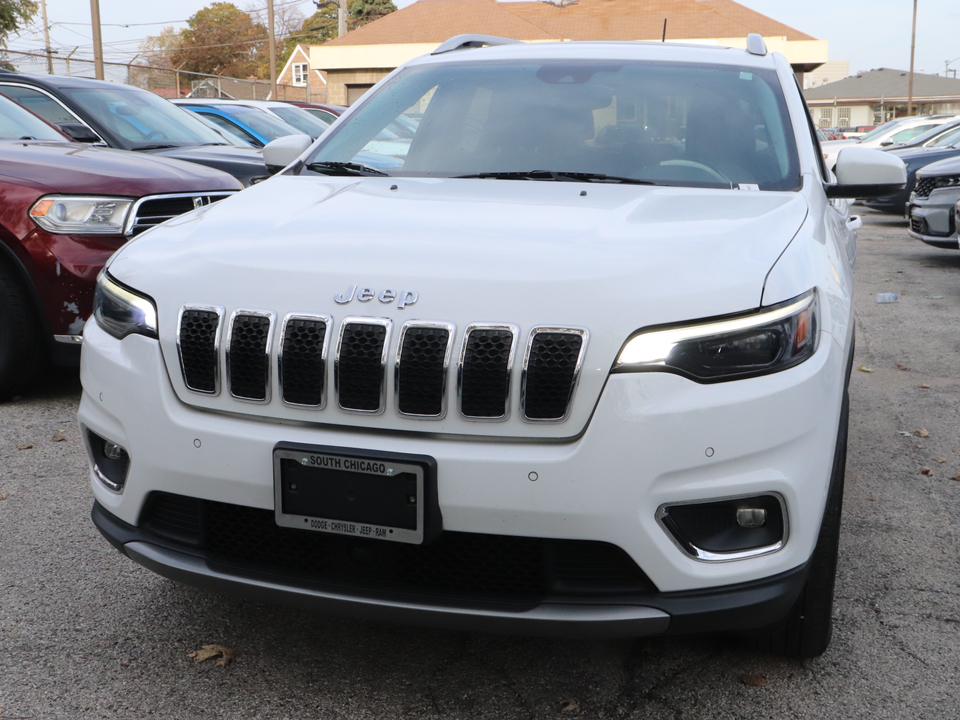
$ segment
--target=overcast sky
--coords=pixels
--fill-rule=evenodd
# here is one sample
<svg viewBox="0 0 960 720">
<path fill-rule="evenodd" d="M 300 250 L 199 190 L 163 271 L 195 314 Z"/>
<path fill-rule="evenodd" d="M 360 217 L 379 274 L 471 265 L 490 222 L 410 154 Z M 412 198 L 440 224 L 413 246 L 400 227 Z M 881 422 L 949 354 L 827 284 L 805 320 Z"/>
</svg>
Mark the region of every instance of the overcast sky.
<svg viewBox="0 0 960 720">
<path fill-rule="evenodd" d="M 909 69 L 912 4 L 909 0 L 739 0 L 742 4 L 819 39 L 829 40 L 830 60 L 849 60 L 851 72 L 881 67 Z M 201 0 L 164 0 L 160 2 L 143 2 L 135 0 L 100 0 L 106 60 L 129 62 L 145 36 L 156 34 L 165 26 L 183 27 L 185 20 L 208 3 Z M 916 71 L 944 74 L 944 61 L 955 60 L 950 69 L 960 70 L 960 0 L 919 0 L 916 60 Z M 47 0 L 52 46 L 66 53 L 79 46 L 74 57 L 92 57 L 89 1 L 83 0 Z M 31 31 L 9 41 L 10 49 L 38 51 L 43 47 L 42 25 L 38 19 Z M 275 6 L 295 5 L 307 16 L 316 7 L 311 0 L 275 0 Z M 267 0 L 234 0 L 239 7 L 246 9 L 252 6 L 265 7 Z M 394 0 L 399 8 L 409 5 L 413 0 Z"/>
</svg>

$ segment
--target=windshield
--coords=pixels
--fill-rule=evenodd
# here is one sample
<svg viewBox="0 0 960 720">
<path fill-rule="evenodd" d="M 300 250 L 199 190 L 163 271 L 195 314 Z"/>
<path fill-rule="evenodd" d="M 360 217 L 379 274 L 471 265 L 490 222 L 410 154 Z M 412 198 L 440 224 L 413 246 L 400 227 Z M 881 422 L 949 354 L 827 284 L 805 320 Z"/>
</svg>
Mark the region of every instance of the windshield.
<svg viewBox="0 0 960 720">
<path fill-rule="evenodd" d="M 329 127 L 328 123 L 298 107 L 294 106 L 280 107 L 282 106 L 273 106 L 269 109 L 284 121 L 296 129 L 315 138 L 319 137 Z"/>
<path fill-rule="evenodd" d="M 945 133 L 930 145 L 934 147 L 949 147 L 960 143 L 960 127 L 957 127 L 952 130 Z"/>
<path fill-rule="evenodd" d="M 67 141 L 65 137 L 45 122 L 5 97 L 0 97 L 0 139 L 27 139 Z"/>
<path fill-rule="evenodd" d="M 323 172 L 322 163 L 361 163 L 360 153 L 398 158 L 401 167 L 390 167 L 389 175 L 452 177 L 545 171 L 549 174 L 526 179 L 599 179 L 706 187 L 756 186 L 765 190 L 795 190 L 799 185 L 799 163 L 791 127 L 776 72 L 732 66 L 579 60 L 575 61 L 521 61 L 486 63 L 449 63 L 407 68 L 361 103 L 346 123 L 338 123 L 305 164 Z"/>
<path fill-rule="evenodd" d="M 895 131 L 898 126 L 901 125 L 904 119 L 892 120 L 863 135 L 859 139 L 860 142 L 867 142 L 874 139 L 887 137 L 890 133 Z"/>
<path fill-rule="evenodd" d="M 282 137 L 297 134 L 306 134 L 293 127 L 279 118 L 265 111 L 255 108 L 237 105 L 226 106 L 222 105 L 212 105 L 228 116 L 234 117 L 237 121 L 263 136 L 269 141 Z"/>
<path fill-rule="evenodd" d="M 120 87 L 64 88 L 63 92 L 120 138 L 126 149 L 145 149 L 160 146 L 180 146 L 210 144 L 225 144 L 223 138 L 188 113 L 152 93 Z"/>
</svg>

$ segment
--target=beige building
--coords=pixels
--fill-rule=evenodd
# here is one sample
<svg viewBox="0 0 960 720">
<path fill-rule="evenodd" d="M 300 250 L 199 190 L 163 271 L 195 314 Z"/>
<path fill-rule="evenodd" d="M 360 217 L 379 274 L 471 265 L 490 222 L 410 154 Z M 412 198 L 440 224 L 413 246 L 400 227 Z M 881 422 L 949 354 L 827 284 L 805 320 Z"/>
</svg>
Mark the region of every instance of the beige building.
<svg viewBox="0 0 960 720">
<path fill-rule="evenodd" d="M 748 33 L 762 34 L 769 50 L 785 54 L 803 84 L 803 75 L 823 65 L 828 59 L 828 44 L 729 0 L 582 0 L 565 5 L 542 2 L 497 2 L 493 0 L 421 0 L 327 43 L 308 46 L 299 57 L 309 54 L 309 71 L 325 78 L 327 103 L 349 105 L 392 70 L 415 57 L 432 52 L 442 42 L 461 33 L 500 36 L 530 42 L 559 41 L 662 41 L 664 34 L 667 41 L 738 47 L 745 47 Z"/>
</svg>

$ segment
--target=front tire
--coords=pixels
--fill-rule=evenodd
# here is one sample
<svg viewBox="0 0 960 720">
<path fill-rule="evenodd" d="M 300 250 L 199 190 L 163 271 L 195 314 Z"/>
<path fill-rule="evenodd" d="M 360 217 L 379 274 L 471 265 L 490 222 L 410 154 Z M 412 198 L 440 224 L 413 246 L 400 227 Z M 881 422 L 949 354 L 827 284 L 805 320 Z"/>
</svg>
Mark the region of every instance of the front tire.
<svg viewBox="0 0 960 720">
<path fill-rule="evenodd" d="M 748 641 L 755 649 L 792 658 L 812 658 L 822 655 L 830 645 L 833 629 L 833 604 L 839 543 L 848 431 L 849 397 L 845 390 L 842 407 L 832 475 L 818 540 L 809 564 L 808 576 L 800 595 L 784 619 L 752 636 Z"/>
<path fill-rule="evenodd" d="M 15 273 L 0 261 L 0 403 L 26 390 L 35 379 L 44 356 L 40 322 L 31 303 L 26 289 Z"/>
</svg>

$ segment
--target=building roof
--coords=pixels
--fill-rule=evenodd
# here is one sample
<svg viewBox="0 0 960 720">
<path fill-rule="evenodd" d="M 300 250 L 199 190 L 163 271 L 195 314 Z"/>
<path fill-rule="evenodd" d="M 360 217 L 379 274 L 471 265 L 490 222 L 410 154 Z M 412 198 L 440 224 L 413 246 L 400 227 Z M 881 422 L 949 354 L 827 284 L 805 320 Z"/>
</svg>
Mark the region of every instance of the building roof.
<svg viewBox="0 0 960 720">
<path fill-rule="evenodd" d="M 808 102 L 823 100 L 857 100 L 870 101 L 884 99 L 907 99 L 909 92 L 909 71 L 880 68 L 805 90 L 804 95 Z M 960 98 L 960 80 L 933 75 L 914 73 L 913 95 L 915 99 L 934 98 Z"/>
<path fill-rule="evenodd" d="M 661 40 L 665 18 L 667 39 L 730 38 L 755 33 L 767 36 L 785 37 L 790 41 L 815 39 L 731 0 L 582 0 L 562 7 L 544 2 L 518 2 L 500 3 L 495 0 L 420 0 L 325 44 L 331 46 L 426 43 L 440 43 L 455 35 L 469 33 L 508 37 L 520 40 L 572 40 L 576 41 Z"/>
</svg>

